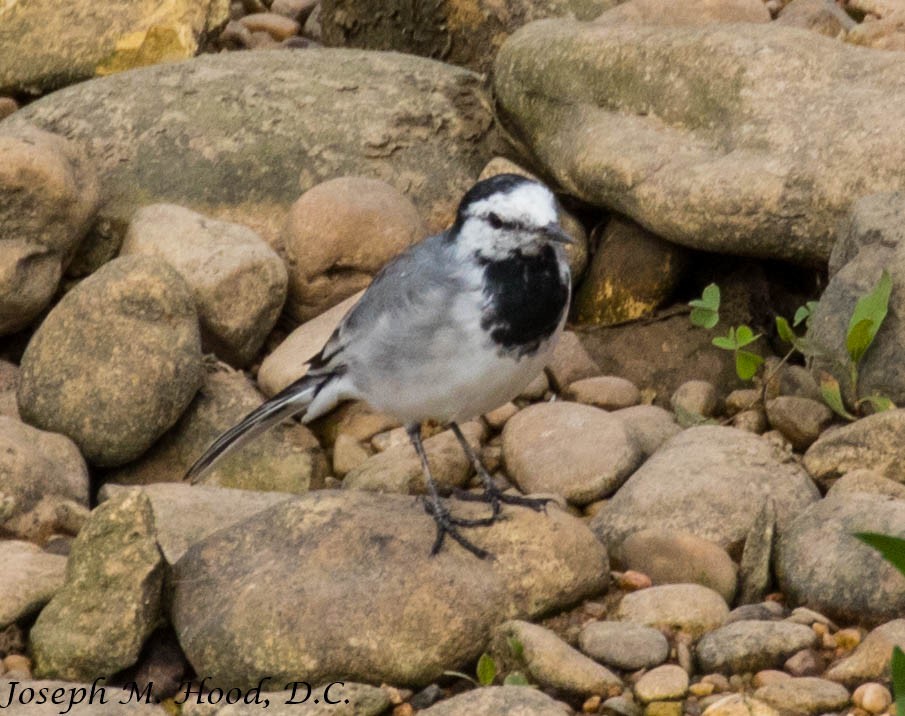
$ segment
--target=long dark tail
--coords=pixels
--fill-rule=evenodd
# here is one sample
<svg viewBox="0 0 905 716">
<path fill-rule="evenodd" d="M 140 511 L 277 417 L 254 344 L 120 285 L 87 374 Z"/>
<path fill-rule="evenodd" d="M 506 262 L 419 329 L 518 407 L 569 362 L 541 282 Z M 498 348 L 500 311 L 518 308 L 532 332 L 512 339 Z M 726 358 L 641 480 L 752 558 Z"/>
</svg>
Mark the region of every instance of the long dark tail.
<svg viewBox="0 0 905 716">
<path fill-rule="evenodd" d="M 221 459 L 278 423 L 306 409 L 323 386 L 332 378 L 334 374 L 321 374 L 315 376 L 307 375 L 296 381 L 251 412 L 236 425 L 219 436 L 187 472 L 184 478 L 194 484 Z"/>
</svg>

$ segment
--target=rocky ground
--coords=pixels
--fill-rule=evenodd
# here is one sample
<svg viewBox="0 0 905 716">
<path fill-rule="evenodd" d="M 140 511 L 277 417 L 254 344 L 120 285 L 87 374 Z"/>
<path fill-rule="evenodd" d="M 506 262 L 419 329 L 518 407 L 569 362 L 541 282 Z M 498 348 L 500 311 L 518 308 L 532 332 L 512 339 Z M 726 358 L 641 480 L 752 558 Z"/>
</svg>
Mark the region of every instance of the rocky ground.
<svg viewBox="0 0 905 716">
<path fill-rule="evenodd" d="M 430 716 L 893 714 L 889 661 L 894 646 L 905 648 L 905 578 L 852 534 L 869 530 L 905 538 L 905 408 L 841 419 L 825 405 L 817 382 L 827 369 L 851 392 L 845 344 L 852 309 L 886 269 L 894 282 L 887 319 L 859 367 L 858 394 L 878 393 L 905 407 L 905 3 L 901 0 L 686 0 L 490 0 L 368 3 L 361 0 L 180 0 L 171 3 L 107 2 L 0 4 L 0 710 L 15 716 L 77 714 L 308 714 Z M 298 377 L 377 270 L 405 247 L 450 223 L 458 198 L 476 179 L 505 171 L 533 172 L 559 191 L 572 248 L 573 318 L 548 368 L 517 399 L 461 426 L 502 488 L 551 497 L 546 514 L 506 506 L 504 520 L 468 535 L 496 559 L 482 562 L 452 543 L 430 558 L 433 524 L 417 497 L 426 491 L 419 463 L 400 425 L 360 404 L 346 404 L 309 426 L 288 422 L 229 458 L 193 487 L 181 477 L 214 437 Z M 711 345 L 712 333 L 691 324 L 686 303 L 712 281 L 721 286 L 723 326 L 746 323 L 765 336 L 752 348 L 768 359 L 752 383 L 737 378 L 732 354 Z M 451 432 L 429 424 L 425 446 L 443 489 L 480 486 Z M 823 349 L 805 364 L 785 360 L 773 319 L 813 300 L 807 340 Z M 455 514 L 478 517 L 486 507 L 452 498 Z M 154 683 L 147 704 L 122 687 Z"/>
</svg>

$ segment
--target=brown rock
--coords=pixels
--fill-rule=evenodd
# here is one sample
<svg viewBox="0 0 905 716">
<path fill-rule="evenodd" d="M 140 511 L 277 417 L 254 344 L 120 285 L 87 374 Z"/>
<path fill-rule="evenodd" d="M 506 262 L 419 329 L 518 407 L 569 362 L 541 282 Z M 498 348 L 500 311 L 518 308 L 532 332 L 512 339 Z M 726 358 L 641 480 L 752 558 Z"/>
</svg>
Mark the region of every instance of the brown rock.
<svg viewBox="0 0 905 716">
<path fill-rule="evenodd" d="M 275 40 L 279 41 L 298 34 L 301 27 L 299 22 L 282 14 L 270 12 L 254 13 L 242 17 L 239 22 L 251 32 L 265 32 Z"/>
<path fill-rule="evenodd" d="M 563 331 L 559 341 L 555 348 L 553 356 L 547 368 L 547 372 L 552 383 L 557 390 L 562 391 L 570 384 L 581 379 L 600 375 L 600 370 L 597 364 L 584 347 L 577 334 L 571 331 Z"/>
<path fill-rule="evenodd" d="M 837 4 L 824 2 L 824 0 L 794 0 L 784 7 L 776 20 L 777 24 L 799 27 L 833 38 L 843 37 L 845 33 L 856 25 L 855 21 Z"/>
<path fill-rule="evenodd" d="M 680 425 L 682 415 L 710 417 L 715 414 L 719 406 L 719 397 L 713 384 L 703 380 L 693 380 L 682 383 L 671 397 L 670 401 L 674 411 L 680 416 Z"/>
<path fill-rule="evenodd" d="M 767 23 L 772 19 L 761 0 L 693 0 L 676 5 L 668 0 L 631 0 L 603 13 L 595 22 L 606 25 L 625 23 L 676 25 L 688 25 L 695 26 L 716 23 Z"/>
<path fill-rule="evenodd" d="M 138 254 L 162 258 L 177 270 L 192 290 L 199 316 L 203 348 L 235 366 L 244 366 L 253 359 L 276 322 L 286 297 L 288 277 L 283 261 L 254 231 L 238 224 L 213 220 L 177 205 L 157 204 L 141 208 L 132 218 L 119 255 Z"/>
<path fill-rule="evenodd" d="M 79 146 L 61 137 L 26 124 L 12 129 L 5 126 L 0 134 L 0 156 L 4 157 L 0 169 L 0 335 L 11 333 L 25 327 L 47 306 L 56 290 L 59 280 L 94 217 L 99 201 L 97 177 L 93 166 Z"/>
<path fill-rule="evenodd" d="M 796 450 L 804 451 L 814 443 L 833 420 L 833 413 L 825 404 L 808 398 L 793 396 L 781 396 L 766 402 L 766 414 L 771 426 L 785 436 Z"/>
<path fill-rule="evenodd" d="M 289 260 L 290 290 L 287 311 L 297 321 L 310 320 L 368 285 L 373 275 L 386 263 L 406 248 L 427 235 L 427 230 L 412 202 L 391 185 L 379 180 L 353 176 L 334 179 L 320 184 L 306 191 L 292 207 L 284 233 L 284 239 Z"/>
<path fill-rule="evenodd" d="M 614 411 L 613 416 L 622 421 L 631 438 L 641 449 L 643 454 L 647 457 L 651 455 L 672 437 L 679 433 L 682 429 L 675 420 L 673 414 L 662 408 L 650 405 L 639 405 Z"/>
<path fill-rule="evenodd" d="M 589 268 L 573 300 L 572 314 L 576 323 L 590 325 L 612 325 L 650 315 L 673 294 L 687 261 L 687 251 L 675 244 L 667 242 L 627 219 L 615 218 L 608 222 L 603 230 Z"/>
<path fill-rule="evenodd" d="M 569 385 L 564 392 L 564 397 L 575 402 L 586 404 L 605 410 L 614 411 L 637 405 L 641 398 L 640 391 L 631 381 L 615 376 L 598 376 L 576 381 Z"/>
<path fill-rule="evenodd" d="M 895 645 L 905 650 L 905 619 L 895 619 L 873 629 L 855 649 L 851 655 L 833 664 L 826 672 L 826 678 L 851 686 L 867 681 L 878 680 L 888 680 L 890 676 L 890 661 Z"/>
</svg>

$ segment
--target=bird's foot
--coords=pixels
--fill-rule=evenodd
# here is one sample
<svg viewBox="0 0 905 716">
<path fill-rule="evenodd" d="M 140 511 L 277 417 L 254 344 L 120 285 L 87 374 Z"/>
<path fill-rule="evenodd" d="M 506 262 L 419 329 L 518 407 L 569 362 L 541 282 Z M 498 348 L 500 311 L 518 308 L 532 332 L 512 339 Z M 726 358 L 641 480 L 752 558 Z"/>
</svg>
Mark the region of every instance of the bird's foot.
<svg viewBox="0 0 905 716">
<path fill-rule="evenodd" d="M 466 501 L 477 501 L 490 503 L 492 510 L 491 520 L 501 519 L 501 504 L 509 504 L 526 507 L 536 511 L 546 513 L 547 503 L 552 502 L 552 498 L 534 498 L 504 492 L 492 484 L 481 493 L 475 493 L 459 489 L 453 491 L 457 498 Z"/>
<path fill-rule="evenodd" d="M 493 559 L 493 554 L 475 545 L 459 532 L 459 527 L 470 527 L 489 526 L 494 522 L 495 518 L 468 519 L 453 517 L 448 510 L 442 503 L 425 500 L 424 505 L 425 511 L 433 517 L 436 525 L 437 535 L 431 550 L 431 556 L 436 555 L 442 547 L 446 535 L 448 535 L 465 549 L 481 559 Z"/>
</svg>

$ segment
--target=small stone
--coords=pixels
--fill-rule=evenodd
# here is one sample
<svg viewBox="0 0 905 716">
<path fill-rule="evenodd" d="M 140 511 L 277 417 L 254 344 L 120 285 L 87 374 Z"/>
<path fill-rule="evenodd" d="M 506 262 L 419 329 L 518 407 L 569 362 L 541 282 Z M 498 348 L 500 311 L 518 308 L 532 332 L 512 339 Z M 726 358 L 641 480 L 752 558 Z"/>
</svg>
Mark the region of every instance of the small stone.
<svg viewBox="0 0 905 716">
<path fill-rule="evenodd" d="M 547 369 L 548 376 L 556 390 L 563 391 L 568 385 L 582 379 L 600 375 L 600 368 L 581 343 L 577 335 L 571 331 L 563 331 Z"/>
<path fill-rule="evenodd" d="M 342 477 L 365 462 L 370 456 L 367 450 L 353 437 L 345 433 L 341 433 L 334 444 L 333 451 L 333 472 L 338 477 Z"/>
<path fill-rule="evenodd" d="M 629 592 L 637 591 L 642 589 L 646 589 L 653 584 L 651 578 L 646 574 L 632 570 L 628 570 L 618 576 L 617 583 L 619 588 Z"/>
<path fill-rule="evenodd" d="M 523 389 L 518 398 L 524 400 L 534 401 L 542 399 L 550 387 L 546 373 L 542 372 L 537 376 Z"/>
<path fill-rule="evenodd" d="M 616 613 L 617 619 L 654 627 L 684 632 L 696 638 L 720 626 L 728 616 L 729 611 L 725 601 L 718 593 L 706 587 L 694 584 L 680 584 L 657 586 L 626 594 L 621 601 Z"/>
<path fill-rule="evenodd" d="M 394 429 L 377 433 L 371 439 L 371 445 L 379 452 L 383 452 L 392 448 L 408 445 L 409 441 L 408 434 L 404 428 L 400 427 Z"/>
<path fill-rule="evenodd" d="M 815 676 L 823 673 L 825 667 L 825 663 L 818 653 L 812 649 L 804 649 L 790 656 L 785 663 L 783 669 L 793 676 Z"/>
<path fill-rule="evenodd" d="M 705 682 L 697 682 L 689 686 L 689 693 L 699 698 L 709 696 L 715 692 L 715 688 L 714 684 Z"/>
<path fill-rule="evenodd" d="M 591 405 L 609 411 L 617 410 L 637 405 L 640 401 L 640 391 L 631 381 L 615 376 L 597 376 L 576 381 L 570 384 L 564 392 L 564 397 L 575 402 Z"/>
<path fill-rule="evenodd" d="M 787 679 L 792 678 L 789 674 L 782 671 L 771 669 L 764 669 L 754 674 L 752 685 L 756 688 Z"/>
<path fill-rule="evenodd" d="M 513 402 L 509 402 L 483 415 L 484 419 L 492 430 L 501 430 L 509 419 L 518 412 L 517 406 Z"/>
<path fill-rule="evenodd" d="M 721 627 L 704 635 L 697 645 L 697 659 L 703 671 L 718 671 L 726 673 L 744 673 L 779 666 L 792 654 L 804 648 L 815 646 L 818 638 L 809 627 L 787 622 L 737 621 Z"/>
<path fill-rule="evenodd" d="M 782 605 L 775 601 L 763 601 L 763 602 L 741 605 L 731 611 L 726 623 L 731 623 L 737 621 L 748 620 L 777 621 L 785 618 L 786 613 Z"/>
<path fill-rule="evenodd" d="M 747 389 L 738 389 L 731 391 L 725 400 L 725 408 L 726 412 L 729 416 L 733 416 L 739 413 L 756 408 L 760 402 L 762 394 L 760 390 L 749 388 Z"/>
<path fill-rule="evenodd" d="M 771 706 L 759 700 L 743 694 L 733 694 L 722 698 L 711 704 L 703 712 L 702 716 L 779 716 L 779 712 Z"/>
<path fill-rule="evenodd" d="M 653 701 L 676 700 L 684 698 L 687 692 L 689 681 L 688 674 L 680 667 L 671 664 L 667 664 L 655 668 L 644 674 L 634 686 L 634 692 L 639 701 L 643 703 L 649 703 Z"/>
<path fill-rule="evenodd" d="M 905 485 L 892 479 L 884 477 L 874 470 L 868 469 L 856 469 L 846 473 L 832 484 L 826 495 L 828 497 L 844 493 L 851 493 L 864 492 L 891 497 L 898 499 L 905 499 Z"/>
<path fill-rule="evenodd" d="M 247 14 L 238 21 L 251 32 L 265 32 L 278 41 L 283 40 L 293 35 L 297 35 L 301 27 L 300 23 L 284 15 L 271 12 Z"/>
<path fill-rule="evenodd" d="M 498 716 L 504 714 L 529 714 L 533 716 L 567 716 L 574 711 L 539 690 L 517 686 L 491 686 L 473 689 L 444 700 L 421 712 L 417 716 Z"/>
<path fill-rule="evenodd" d="M 846 628 L 838 630 L 835 635 L 838 648 L 846 651 L 850 651 L 854 649 L 861 643 L 862 637 L 861 629 L 856 628 Z"/>
<path fill-rule="evenodd" d="M 656 701 L 647 704 L 644 710 L 644 716 L 683 716 L 683 706 L 681 702 L 677 701 Z"/>
<path fill-rule="evenodd" d="M 34 544 L 15 540 L 1 540 L 0 545 L 0 628 L 33 614 L 46 604 L 63 585 L 66 559 L 60 556 L 46 553 Z"/>
<path fill-rule="evenodd" d="M 860 685 L 855 691 L 852 696 L 852 701 L 855 706 L 862 708 L 872 714 L 881 714 L 889 707 L 892 702 L 892 696 L 889 690 L 884 686 L 878 683 L 871 682 Z"/>
<path fill-rule="evenodd" d="M 730 690 L 730 685 L 729 681 L 725 675 L 718 673 L 708 674 L 701 677 L 701 683 L 712 684 L 716 693 L 722 693 Z"/>
<path fill-rule="evenodd" d="M 622 421 L 630 437 L 640 448 L 646 457 L 652 455 L 662 445 L 682 430 L 671 412 L 654 405 L 637 405 L 612 412 L 612 415 Z"/>
<path fill-rule="evenodd" d="M 13 672 L 13 671 L 30 674 L 32 670 L 32 661 L 27 656 L 20 654 L 9 654 L 2 660 L 7 672 Z"/>
<path fill-rule="evenodd" d="M 598 710 L 603 699 L 598 695 L 594 695 L 585 700 L 582 705 L 582 713 L 595 714 Z"/>
<path fill-rule="evenodd" d="M 746 537 L 739 568 L 739 603 L 743 605 L 762 602 L 772 583 L 772 559 L 776 528 L 776 510 L 774 498 L 766 496 Z"/>
<path fill-rule="evenodd" d="M 680 415 L 684 413 L 694 416 L 711 417 L 716 413 L 719 401 L 716 389 L 711 383 L 701 380 L 691 380 L 680 385 L 672 395 L 670 401 L 673 410 Z"/>
<path fill-rule="evenodd" d="M 250 48 L 253 43 L 252 33 L 247 28 L 247 27 L 237 20 L 230 20 L 220 33 L 218 40 L 221 47 L 233 49 Z"/>
<path fill-rule="evenodd" d="M 270 7 L 270 12 L 285 16 L 303 25 L 320 0 L 274 0 Z"/>
<path fill-rule="evenodd" d="M 849 656 L 832 665 L 826 672 L 826 678 L 851 686 L 864 682 L 878 680 L 887 680 L 891 677 L 889 667 L 894 645 L 905 649 L 905 619 L 896 619 L 877 627 L 868 634 Z"/>
<path fill-rule="evenodd" d="M 634 700 L 631 696 L 620 696 L 622 695 L 609 698 L 602 703 L 602 713 L 608 716 L 642 716 L 642 709 Z"/>
<path fill-rule="evenodd" d="M 669 654 L 669 643 L 660 631 L 649 627 L 625 622 L 597 621 L 584 626 L 579 635 L 579 647 L 583 652 L 597 661 L 611 667 L 628 671 L 657 666 L 665 661 Z"/>
<path fill-rule="evenodd" d="M 743 411 L 735 415 L 732 420 L 732 425 L 738 429 L 755 434 L 762 434 L 766 431 L 768 423 L 766 414 L 763 410 L 757 409 Z"/>
<path fill-rule="evenodd" d="M 782 433 L 797 451 L 804 451 L 819 438 L 820 434 L 829 426 L 833 419 L 833 413 L 825 404 L 808 398 L 793 396 L 781 396 L 767 402 L 766 407 L 767 416 L 771 426 Z"/>
<path fill-rule="evenodd" d="M 411 704 L 407 703 L 403 703 L 394 707 L 392 712 L 392 716 L 411 716 L 415 713 L 415 709 Z"/>
<path fill-rule="evenodd" d="M 779 681 L 757 689 L 754 694 L 755 698 L 763 701 L 777 708 L 797 713 L 814 714 L 836 711 L 844 708 L 849 704 L 850 698 L 848 690 L 839 684 L 824 679 L 812 677 L 793 677 L 788 679 Z"/>
<path fill-rule="evenodd" d="M 19 109 L 19 105 L 14 98 L 4 96 L 0 96 L 0 120 L 1 120 L 9 116 Z"/>
<path fill-rule="evenodd" d="M 812 626 L 819 635 L 827 633 L 830 628 L 836 628 L 832 621 L 824 615 L 812 609 L 805 607 L 796 607 L 787 618 L 787 620 L 794 623 Z"/>
<path fill-rule="evenodd" d="M 655 584 L 697 583 L 715 590 L 730 604 L 734 600 L 737 584 L 737 567 L 725 550 L 715 543 L 689 532 L 657 528 L 649 528 L 630 535 L 618 549 L 616 556 L 627 568 L 647 574 Z"/>
</svg>

